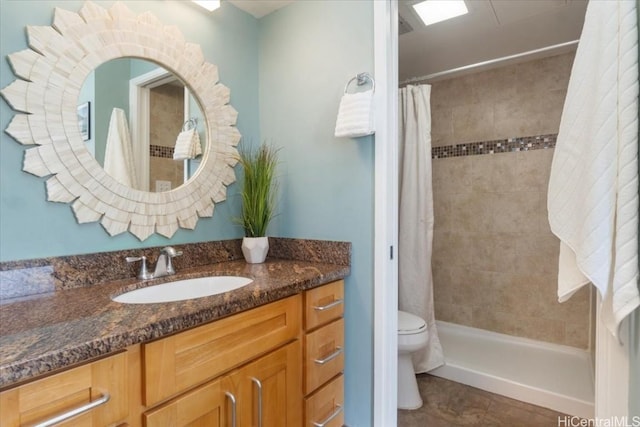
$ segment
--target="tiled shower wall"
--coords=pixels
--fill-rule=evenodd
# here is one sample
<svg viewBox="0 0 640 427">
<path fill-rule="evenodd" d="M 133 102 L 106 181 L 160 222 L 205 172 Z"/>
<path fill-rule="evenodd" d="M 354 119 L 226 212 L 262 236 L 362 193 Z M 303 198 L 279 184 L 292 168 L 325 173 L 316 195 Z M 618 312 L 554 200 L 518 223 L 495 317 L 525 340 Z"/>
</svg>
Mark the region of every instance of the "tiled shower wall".
<svg viewBox="0 0 640 427">
<path fill-rule="evenodd" d="M 557 303 L 556 289 L 559 242 L 551 232 L 547 221 L 546 198 L 553 148 L 557 134 L 574 53 L 568 53 L 432 83 L 432 143 L 434 148 L 433 173 L 435 222 L 433 259 L 435 306 L 437 319 L 498 332 L 581 348 L 589 347 L 590 290 L 584 287 L 567 302 Z M 487 145 L 492 145 L 495 154 L 475 154 L 470 151 L 489 153 Z"/>
</svg>

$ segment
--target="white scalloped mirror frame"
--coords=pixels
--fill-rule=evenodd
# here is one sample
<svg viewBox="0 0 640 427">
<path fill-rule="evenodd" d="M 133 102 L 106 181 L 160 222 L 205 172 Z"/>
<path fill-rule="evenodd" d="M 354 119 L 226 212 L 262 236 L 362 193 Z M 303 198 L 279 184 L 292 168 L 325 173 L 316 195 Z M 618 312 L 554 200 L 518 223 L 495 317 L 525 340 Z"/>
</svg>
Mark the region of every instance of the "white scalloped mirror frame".
<svg viewBox="0 0 640 427">
<path fill-rule="evenodd" d="M 22 145 L 37 145 L 25 151 L 23 170 L 39 177 L 46 177 L 47 200 L 54 202 L 70 203 L 78 223 L 99 222 L 111 236 L 128 231 L 143 241 L 155 232 L 170 238 L 179 228 L 194 229 L 199 217 L 212 217 L 215 204 L 226 199 L 226 187 L 236 180 L 233 167 L 237 162 L 237 146 L 241 137 L 236 127 L 237 112 L 229 104 L 230 90 L 218 82 L 217 67 L 205 61 L 199 45 L 185 42 L 184 36 L 176 26 L 165 26 L 150 11 L 137 15 L 118 1 L 108 10 L 88 0 L 78 13 L 56 8 L 52 26 L 27 26 L 29 48 L 7 56 L 17 79 L 0 92 L 9 105 L 18 112 L 4 130 Z M 85 147 L 78 125 L 76 109 L 81 88 L 88 74 L 100 64 L 119 57 L 135 57 L 153 61 L 173 72 L 182 79 L 199 101 L 205 118 L 206 142 L 201 165 L 193 177 L 180 187 L 168 192 L 154 193 L 137 190 L 122 185 L 105 172 Z"/>
</svg>

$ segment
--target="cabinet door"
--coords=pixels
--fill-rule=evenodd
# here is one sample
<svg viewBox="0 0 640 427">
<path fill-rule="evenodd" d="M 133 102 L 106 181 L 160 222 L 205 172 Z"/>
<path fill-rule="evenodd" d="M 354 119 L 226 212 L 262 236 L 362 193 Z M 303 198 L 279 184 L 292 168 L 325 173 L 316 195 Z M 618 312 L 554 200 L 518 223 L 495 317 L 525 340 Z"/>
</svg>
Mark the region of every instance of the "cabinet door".
<svg viewBox="0 0 640 427">
<path fill-rule="evenodd" d="M 302 390 L 301 347 L 299 341 L 295 341 L 290 344 L 265 356 L 240 369 L 234 376 L 234 382 L 241 390 L 239 403 L 240 425 L 244 427 L 299 427 L 302 423 Z"/>
<path fill-rule="evenodd" d="M 227 427 L 233 425 L 233 418 L 236 413 L 236 396 L 232 393 L 231 384 L 227 377 L 212 381 L 185 394 L 156 409 L 150 411 L 144 414 L 145 427 Z"/>
<path fill-rule="evenodd" d="M 55 425 L 64 426 L 101 426 L 110 425 L 126 419 L 128 414 L 127 375 L 127 360 L 124 352 L 116 355 L 29 383 L 0 393 L 0 426 L 11 427 L 39 423 L 58 418 L 66 419 L 65 415 L 81 408 L 90 408 Z"/>
</svg>

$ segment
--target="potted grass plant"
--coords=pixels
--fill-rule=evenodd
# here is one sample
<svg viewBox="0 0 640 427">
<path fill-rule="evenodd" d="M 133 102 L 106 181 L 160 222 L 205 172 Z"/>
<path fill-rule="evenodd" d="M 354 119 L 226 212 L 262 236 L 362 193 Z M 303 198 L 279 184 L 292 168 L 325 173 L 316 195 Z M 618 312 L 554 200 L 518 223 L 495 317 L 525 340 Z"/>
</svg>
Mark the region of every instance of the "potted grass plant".
<svg viewBox="0 0 640 427">
<path fill-rule="evenodd" d="M 239 151 L 239 162 L 243 170 L 244 176 L 241 189 L 242 205 L 241 216 L 236 220 L 244 227 L 245 236 L 242 243 L 242 251 L 246 261 L 250 263 L 262 263 L 266 258 L 269 246 L 266 234 L 269 224 L 275 215 L 276 186 L 275 175 L 277 163 L 277 149 L 267 144 L 263 144 L 256 148 L 247 148 Z"/>
</svg>

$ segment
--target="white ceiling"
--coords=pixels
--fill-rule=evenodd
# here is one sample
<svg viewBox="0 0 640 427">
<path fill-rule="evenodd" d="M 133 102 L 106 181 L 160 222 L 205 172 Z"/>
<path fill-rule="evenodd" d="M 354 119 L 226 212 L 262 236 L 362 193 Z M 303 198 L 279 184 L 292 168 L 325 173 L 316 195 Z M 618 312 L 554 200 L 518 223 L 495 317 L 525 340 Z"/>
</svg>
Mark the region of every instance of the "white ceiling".
<svg viewBox="0 0 640 427">
<path fill-rule="evenodd" d="M 494 59 L 539 49 L 579 39 L 587 4 L 587 0 L 465 0 L 469 10 L 469 14 L 426 27 L 421 22 L 411 6 L 420 0 L 399 0 L 399 14 L 413 27 L 413 31 L 399 36 L 399 81 L 403 81 Z"/>
<path fill-rule="evenodd" d="M 547 47 L 579 39 L 588 0 L 465 0 L 470 14 L 425 27 L 411 6 L 421 0 L 398 0 L 400 16 L 414 29 L 410 32 L 399 36 L 399 81 L 403 81 L 465 66 Z M 296 0 L 226 0 L 258 19 L 294 2 Z M 557 52 L 568 51 L 564 49 Z"/>
<path fill-rule="evenodd" d="M 291 3 L 296 0 L 226 0 L 230 3 L 259 19 Z"/>
</svg>

